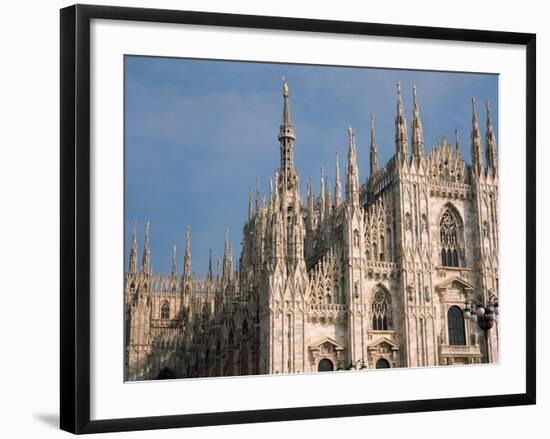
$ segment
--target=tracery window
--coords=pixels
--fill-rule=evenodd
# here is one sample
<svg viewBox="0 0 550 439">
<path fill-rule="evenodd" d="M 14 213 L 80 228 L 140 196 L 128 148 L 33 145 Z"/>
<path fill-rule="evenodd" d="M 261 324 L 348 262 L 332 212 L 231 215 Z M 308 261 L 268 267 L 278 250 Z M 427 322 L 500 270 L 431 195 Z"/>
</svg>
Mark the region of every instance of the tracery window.
<svg viewBox="0 0 550 439">
<path fill-rule="evenodd" d="M 442 215 L 440 222 L 440 235 L 441 257 L 441 262 L 442 266 L 455 267 L 459 267 L 458 249 L 457 234 L 458 222 L 454 214 L 447 208 Z"/>
<path fill-rule="evenodd" d="M 373 330 L 387 330 L 391 327 L 392 323 L 391 308 L 391 297 L 387 292 L 382 290 L 377 290 L 373 297 L 371 311 L 372 309 L 372 324 Z"/>
<path fill-rule="evenodd" d="M 458 306 L 454 305 L 449 308 L 447 315 L 448 331 L 449 341 L 449 345 L 465 345 L 465 328 L 463 312 Z"/>
<path fill-rule="evenodd" d="M 161 310 L 161 319 L 169 319 L 170 317 L 170 313 L 169 304 L 166 300 L 162 305 Z"/>
</svg>

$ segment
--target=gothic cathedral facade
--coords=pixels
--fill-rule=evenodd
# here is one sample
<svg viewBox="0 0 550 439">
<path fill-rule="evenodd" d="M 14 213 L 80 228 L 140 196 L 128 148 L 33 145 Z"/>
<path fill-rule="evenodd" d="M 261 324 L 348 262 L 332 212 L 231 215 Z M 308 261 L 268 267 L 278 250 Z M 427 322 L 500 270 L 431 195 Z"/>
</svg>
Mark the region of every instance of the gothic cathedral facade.
<svg viewBox="0 0 550 439">
<path fill-rule="evenodd" d="M 280 146 L 280 167 L 269 183 L 269 194 L 261 200 L 259 188 L 249 196 L 248 219 L 243 227 L 242 247 L 237 263 L 233 263 L 233 249 L 226 232 L 224 255 L 214 273 L 211 256 L 207 276 L 199 278 L 192 274 L 189 227 L 187 233 L 183 273 L 176 273 L 175 247 L 171 274 L 161 275 L 151 272 L 148 223 L 141 264 L 138 268 L 138 252 L 135 226 L 129 257 L 129 270 L 125 274 L 125 379 L 130 380 L 286 373 L 305 373 L 355 368 L 360 369 L 473 364 L 498 361 L 498 317 L 491 331 L 482 331 L 475 322 L 463 317 L 469 302 L 491 303 L 497 300 L 499 271 L 498 182 L 497 146 L 488 104 L 484 160 L 476 106 L 472 100 L 471 165 L 464 162 L 458 143 L 451 145 L 446 138 L 426 152 L 417 95 L 413 87 L 413 113 L 409 139 L 399 83 L 395 124 L 395 155 L 379 168 L 373 115 L 371 116 L 370 175 L 361 185 L 356 154 L 356 139 L 351 127 L 348 131 L 348 156 L 342 183 L 337 155 L 333 188 L 322 174 L 320 195 L 315 196 L 309 179 L 306 199 L 302 201 L 298 169 L 294 165 L 295 132 L 291 119 L 288 84 L 283 85 L 283 114 L 278 139 Z"/>
</svg>

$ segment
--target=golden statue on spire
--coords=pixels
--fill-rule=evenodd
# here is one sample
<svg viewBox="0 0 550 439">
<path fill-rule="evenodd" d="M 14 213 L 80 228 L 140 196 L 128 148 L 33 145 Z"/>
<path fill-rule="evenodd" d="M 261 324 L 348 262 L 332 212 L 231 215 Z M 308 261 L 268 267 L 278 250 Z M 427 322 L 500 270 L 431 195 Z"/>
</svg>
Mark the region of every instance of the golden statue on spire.
<svg viewBox="0 0 550 439">
<path fill-rule="evenodd" d="M 288 97 L 288 83 L 283 75 L 283 95 L 284 97 Z"/>
</svg>

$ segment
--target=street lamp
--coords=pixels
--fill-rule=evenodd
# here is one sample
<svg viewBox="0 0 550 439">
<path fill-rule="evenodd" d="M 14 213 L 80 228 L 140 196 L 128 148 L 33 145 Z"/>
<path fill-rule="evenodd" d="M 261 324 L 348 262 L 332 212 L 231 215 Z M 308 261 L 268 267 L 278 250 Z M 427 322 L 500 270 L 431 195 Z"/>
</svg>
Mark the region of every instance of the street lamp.
<svg viewBox="0 0 550 439">
<path fill-rule="evenodd" d="M 491 298 L 485 306 L 472 301 L 470 305 L 467 304 L 464 310 L 464 319 L 470 319 L 472 323 L 477 323 L 480 329 L 484 330 L 487 352 L 487 361 L 491 363 L 489 344 L 489 331 L 494 325 L 494 323 L 498 314 L 498 300 L 495 298 Z"/>
</svg>

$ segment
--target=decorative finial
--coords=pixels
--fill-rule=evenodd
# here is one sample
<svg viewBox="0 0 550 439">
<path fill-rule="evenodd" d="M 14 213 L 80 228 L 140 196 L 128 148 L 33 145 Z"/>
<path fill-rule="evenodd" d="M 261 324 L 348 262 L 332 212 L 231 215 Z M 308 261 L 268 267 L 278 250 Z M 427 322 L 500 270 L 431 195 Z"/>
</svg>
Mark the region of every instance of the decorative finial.
<svg viewBox="0 0 550 439">
<path fill-rule="evenodd" d="M 459 132 L 458 128 L 455 128 L 455 145 L 457 152 L 459 149 Z"/>
<path fill-rule="evenodd" d="M 416 100 L 416 86 L 414 83 L 413 88 L 413 96 Z"/>
</svg>

